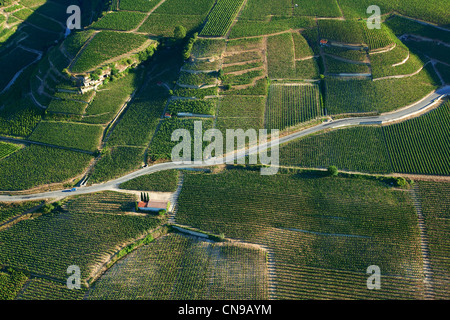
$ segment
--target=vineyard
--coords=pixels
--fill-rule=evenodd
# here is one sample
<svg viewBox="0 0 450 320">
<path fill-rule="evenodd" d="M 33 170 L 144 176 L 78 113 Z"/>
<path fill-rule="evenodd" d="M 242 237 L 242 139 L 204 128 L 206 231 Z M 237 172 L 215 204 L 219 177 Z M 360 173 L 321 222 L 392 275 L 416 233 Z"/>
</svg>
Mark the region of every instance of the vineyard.
<svg viewBox="0 0 450 320">
<path fill-rule="evenodd" d="M 113 191 L 105 191 L 103 192 L 71 197 L 64 203 L 63 208 L 69 212 L 76 214 L 84 214 L 88 213 L 97 214 L 122 214 L 135 210 L 135 205 L 136 197 L 131 194 L 121 193 Z"/>
<path fill-rule="evenodd" d="M 175 192 L 177 188 L 179 175 L 179 171 L 175 170 L 167 170 L 139 177 L 121 184 L 120 187 L 122 189 L 131 190 L 146 191 L 169 192 Z"/>
<path fill-rule="evenodd" d="M 226 35 L 233 21 L 241 8 L 244 1 L 242 0 L 218 0 L 215 5 L 208 17 L 205 26 L 199 35 L 204 36 L 222 36 Z"/>
<path fill-rule="evenodd" d="M 397 191 L 378 181 L 347 178 L 327 178 L 310 173 L 282 174 L 271 176 L 261 176 L 259 172 L 254 172 L 243 169 L 235 169 L 216 174 L 197 173 L 185 175 L 183 188 L 179 198 L 176 222 L 189 225 L 216 234 L 223 233 L 228 237 L 266 245 L 274 252 L 275 266 L 275 297 L 284 299 L 317 298 L 418 298 L 423 296 L 421 256 L 417 220 L 411 200 L 405 192 Z M 368 265 L 376 264 L 389 275 L 382 279 L 385 286 L 375 292 L 367 292 L 365 272 Z M 330 285 L 333 290 L 323 290 Z"/>
<path fill-rule="evenodd" d="M 450 293 L 448 286 L 450 282 L 449 272 L 450 270 L 450 262 L 448 261 L 450 244 L 448 235 L 450 231 L 449 219 L 450 207 L 450 183 L 420 182 L 418 188 L 420 201 L 423 212 L 429 244 L 431 263 L 431 267 L 433 271 L 433 288 L 436 299 L 449 299 Z"/>
<path fill-rule="evenodd" d="M 212 99 L 204 100 L 188 100 L 174 99 L 169 102 L 168 108 L 168 112 L 173 115 L 180 113 L 188 113 L 206 115 L 214 115 L 216 111 L 217 100 Z"/>
<path fill-rule="evenodd" d="M 24 273 L 10 269 L 9 271 L 5 272 L 0 271 L 0 300 L 13 300 L 19 292 L 20 290 L 28 279 L 28 278 Z"/>
<path fill-rule="evenodd" d="M 36 128 L 30 138 L 30 140 L 61 146 L 69 148 L 73 148 L 82 150 L 93 151 L 97 150 L 103 130 L 102 126 L 62 122 L 56 122 L 42 121 Z"/>
<path fill-rule="evenodd" d="M 269 91 L 268 102 L 266 110 L 266 115 L 265 126 L 269 129 L 277 129 L 282 130 L 307 121 L 315 119 L 322 114 L 320 102 L 320 93 L 318 85 L 279 85 L 275 84 L 270 86 Z"/>
<path fill-rule="evenodd" d="M 225 243 L 217 243 L 201 241 L 197 239 L 176 234 L 169 234 L 148 245 L 140 248 L 116 264 L 97 281 L 94 287 L 89 293 L 89 299 L 101 300 L 134 299 L 142 300 L 187 299 L 191 300 L 206 299 L 268 299 L 266 256 L 264 251 L 250 247 Z"/>
<path fill-rule="evenodd" d="M 393 171 L 390 163 L 389 156 L 381 128 L 373 127 L 354 127 L 356 128 L 341 129 L 326 133 L 316 135 L 293 141 L 280 147 L 280 164 L 285 166 L 306 167 L 325 168 L 334 165 L 343 170 L 374 173 L 389 173 Z"/>
<path fill-rule="evenodd" d="M 448 143 L 450 139 L 449 130 L 450 102 L 420 117 L 396 124 L 380 127 L 360 127 L 337 130 L 300 139 L 284 145 L 280 149 L 280 163 L 287 166 L 308 167 L 318 167 L 325 168 L 331 165 L 335 165 L 341 169 L 351 171 L 359 171 L 373 173 L 386 173 L 393 172 L 419 174 L 450 175 L 450 153 Z"/>
<path fill-rule="evenodd" d="M 119 147 L 106 148 L 102 150 L 102 154 L 100 160 L 96 163 L 89 181 L 91 183 L 98 183 L 107 181 L 121 176 L 137 169 L 144 163 L 144 155 L 145 149 L 143 148 L 123 146 L 117 146 Z"/>
<path fill-rule="evenodd" d="M 431 69 L 429 64 L 423 70 L 416 75 L 409 77 L 398 79 L 391 79 L 375 81 L 365 80 L 349 80 L 345 81 L 329 78 L 325 79 L 326 91 L 326 98 L 325 105 L 327 110 L 327 114 L 333 114 L 367 112 L 376 112 L 381 113 L 391 111 L 418 101 L 438 87 L 438 80 Z"/>
<path fill-rule="evenodd" d="M 392 160 L 393 168 L 395 172 L 400 172 L 422 174 L 450 175 L 450 147 L 449 143 L 450 139 L 450 103 L 449 102 L 421 117 L 383 128 L 390 156 Z"/>
<path fill-rule="evenodd" d="M 173 118 L 169 119 L 163 120 L 159 129 L 156 133 L 149 148 L 149 155 L 151 160 L 164 159 L 172 159 L 172 149 L 181 142 L 182 138 L 180 141 L 172 141 L 171 138 L 173 132 L 177 129 L 185 129 L 189 131 L 192 138 L 191 140 L 192 146 L 194 143 L 194 122 L 199 121 L 202 125 L 202 137 L 206 130 L 211 129 L 213 124 L 213 120 L 197 119 L 188 119 Z M 194 153 L 192 152 L 192 158 L 194 157 Z"/>
<path fill-rule="evenodd" d="M 0 161 L 0 170 L 2 173 L 0 176 L 0 190 L 25 190 L 39 185 L 52 183 L 63 182 L 79 175 L 85 170 L 92 158 L 90 155 L 82 153 L 35 145 L 31 145 L 16 152 L 7 158 Z"/>
<path fill-rule="evenodd" d="M 137 27 L 141 21 L 145 18 L 146 15 L 142 13 L 122 11 L 118 12 L 112 12 L 103 17 L 102 19 L 97 22 L 93 24 L 92 28 L 97 29 L 105 29 L 123 31 L 128 31 L 133 29 Z"/>
<path fill-rule="evenodd" d="M 71 70 L 76 73 L 79 72 L 85 72 L 95 68 L 110 59 L 135 50 L 143 45 L 147 40 L 146 36 L 136 34 L 107 31 L 103 31 L 95 35 L 73 64 Z"/>
<path fill-rule="evenodd" d="M 29 202 L 13 203 L 0 203 L 0 225 L 1 225 L 7 222 L 12 218 L 24 213 L 29 210 L 39 205 L 41 201 L 27 201 Z"/>
<path fill-rule="evenodd" d="M 71 265 L 76 265 L 80 267 L 83 280 L 87 280 L 99 265 L 122 244 L 130 241 L 158 226 L 160 222 L 157 218 L 127 215 L 78 213 L 63 212 L 46 214 L 34 219 L 23 220 L 7 229 L 0 232 L 0 240 L 3 244 L 0 250 L 0 263 L 10 267 L 23 269 L 32 273 L 65 281 L 67 277 L 66 269 Z"/>
<path fill-rule="evenodd" d="M 12 144 L 10 143 L 0 142 L 0 160 L 8 156 L 21 149 L 21 147 L 20 145 Z"/>
<path fill-rule="evenodd" d="M 68 289 L 66 284 L 62 282 L 57 282 L 40 278 L 32 278 L 27 284 L 25 290 L 18 295 L 16 299 L 19 300 L 82 300 L 85 293 L 85 289 L 73 290 Z"/>
</svg>

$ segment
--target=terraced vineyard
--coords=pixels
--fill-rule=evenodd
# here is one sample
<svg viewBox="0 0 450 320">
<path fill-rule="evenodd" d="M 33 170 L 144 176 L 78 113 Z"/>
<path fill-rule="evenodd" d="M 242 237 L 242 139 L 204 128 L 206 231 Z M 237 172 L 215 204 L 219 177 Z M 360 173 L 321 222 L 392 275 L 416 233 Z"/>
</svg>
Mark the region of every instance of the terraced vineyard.
<svg viewBox="0 0 450 320">
<path fill-rule="evenodd" d="M 262 176 L 258 173 L 242 169 L 235 169 L 216 174 L 197 173 L 185 175 L 183 188 L 179 198 L 176 222 L 189 225 L 216 234 L 223 233 L 228 237 L 266 245 L 273 251 L 275 261 L 275 297 L 285 299 L 312 298 L 371 298 L 375 299 L 418 298 L 423 297 L 422 266 L 417 219 L 411 200 L 406 192 L 391 189 L 387 184 L 375 180 L 344 178 L 329 178 L 313 173 L 281 174 L 270 176 Z M 365 273 L 368 265 L 377 264 L 387 276 L 383 277 L 381 290 L 367 292 Z M 326 286 L 333 290 L 324 290 Z"/>
<path fill-rule="evenodd" d="M 269 129 L 277 129 L 282 130 L 316 118 L 322 114 L 320 100 L 320 93 L 318 85 L 294 85 L 296 84 L 281 85 L 275 84 L 270 86 L 269 92 L 268 102 L 266 110 L 266 121 L 265 126 Z"/>
<path fill-rule="evenodd" d="M 169 234 L 148 245 L 140 248 L 115 265 L 97 281 L 94 287 L 89 293 L 89 299 L 143 299 L 147 300 L 168 299 L 268 299 L 268 289 L 265 251 L 255 248 L 236 244 L 208 242 L 176 234 Z"/>
</svg>

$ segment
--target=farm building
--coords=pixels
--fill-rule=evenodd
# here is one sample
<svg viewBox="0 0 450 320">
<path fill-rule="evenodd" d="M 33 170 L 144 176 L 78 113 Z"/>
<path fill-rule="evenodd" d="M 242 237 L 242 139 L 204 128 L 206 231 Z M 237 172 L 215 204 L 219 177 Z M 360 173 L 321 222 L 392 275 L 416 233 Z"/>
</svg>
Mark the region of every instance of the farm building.
<svg viewBox="0 0 450 320">
<path fill-rule="evenodd" d="M 138 210 L 143 211 L 150 211 L 157 212 L 161 210 L 167 210 L 169 202 L 167 201 L 150 201 L 146 202 L 144 201 L 140 201 L 138 204 Z"/>
<path fill-rule="evenodd" d="M 328 44 L 328 40 L 326 39 L 321 39 L 320 42 L 321 47 L 322 46 L 326 46 Z"/>
</svg>

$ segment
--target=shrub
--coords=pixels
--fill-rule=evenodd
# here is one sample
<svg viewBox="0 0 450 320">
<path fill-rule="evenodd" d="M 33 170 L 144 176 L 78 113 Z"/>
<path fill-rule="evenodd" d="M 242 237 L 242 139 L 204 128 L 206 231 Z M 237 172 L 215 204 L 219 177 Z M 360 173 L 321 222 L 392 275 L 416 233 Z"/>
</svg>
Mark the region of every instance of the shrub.
<svg viewBox="0 0 450 320">
<path fill-rule="evenodd" d="M 328 172 L 330 176 L 337 176 L 339 172 L 338 171 L 337 167 L 335 166 L 331 166 L 329 167 L 328 168 Z"/>
<path fill-rule="evenodd" d="M 177 39 L 182 39 L 186 37 L 186 28 L 185 28 L 181 25 L 179 25 L 175 27 L 174 32 L 174 37 Z"/>
</svg>

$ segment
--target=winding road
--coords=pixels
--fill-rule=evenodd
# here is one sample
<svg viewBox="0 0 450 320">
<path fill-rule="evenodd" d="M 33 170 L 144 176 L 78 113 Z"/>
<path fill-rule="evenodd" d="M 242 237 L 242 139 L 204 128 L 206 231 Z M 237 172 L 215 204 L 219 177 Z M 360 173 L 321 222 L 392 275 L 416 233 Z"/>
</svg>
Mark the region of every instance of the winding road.
<svg viewBox="0 0 450 320">
<path fill-rule="evenodd" d="M 422 100 L 411 105 L 395 111 L 374 116 L 347 118 L 323 123 L 282 137 L 275 141 L 267 143 L 244 150 L 236 151 L 236 158 L 241 158 L 251 154 L 255 154 L 268 149 L 323 130 L 349 126 L 364 125 L 386 124 L 415 116 L 424 112 L 431 107 L 444 96 L 450 93 L 450 86 L 444 86 L 426 96 Z M 0 201 L 7 202 L 61 198 L 69 196 L 86 194 L 109 190 L 117 190 L 120 184 L 143 175 L 166 170 L 211 166 L 206 163 L 190 164 L 178 164 L 171 162 L 167 162 L 140 169 L 117 179 L 100 184 L 78 188 L 76 191 L 70 192 L 63 190 L 32 194 L 28 195 L 17 195 L 13 196 L 7 195 L 0 195 Z M 217 159 L 216 164 L 221 163 L 225 163 L 225 157 Z"/>
</svg>

